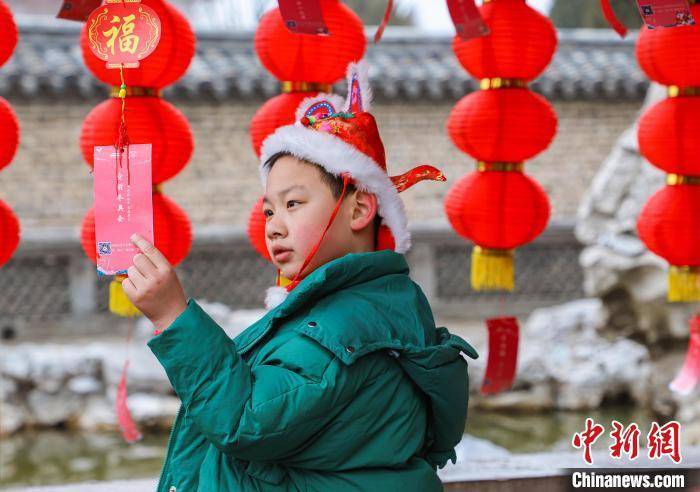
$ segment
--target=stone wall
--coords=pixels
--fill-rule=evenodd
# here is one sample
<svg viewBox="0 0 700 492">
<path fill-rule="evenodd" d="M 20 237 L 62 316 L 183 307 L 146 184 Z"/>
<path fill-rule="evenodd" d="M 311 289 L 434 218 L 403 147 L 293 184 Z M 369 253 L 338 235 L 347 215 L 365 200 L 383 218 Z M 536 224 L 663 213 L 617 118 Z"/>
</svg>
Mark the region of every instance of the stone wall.
<svg viewBox="0 0 700 492">
<path fill-rule="evenodd" d="M 18 214 L 24 229 L 54 227 L 78 227 L 92 200 L 91 175 L 81 156 L 77 142 L 83 119 L 97 102 L 59 101 L 50 103 L 16 100 L 11 102 L 19 117 L 22 130 L 22 141 L 16 159 L 0 176 L 0 198 L 8 202 Z M 257 164 L 247 133 L 250 119 L 262 101 L 217 104 L 193 102 L 176 105 L 187 115 L 194 132 L 196 145 L 194 158 L 181 174 L 165 184 L 165 192 L 186 209 L 195 226 L 210 225 L 242 226 L 246 223 L 250 208 L 261 190 L 256 169 Z M 639 104 L 635 102 L 571 101 L 554 104 L 559 116 L 559 131 L 551 148 L 528 164 L 527 170 L 542 184 L 552 200 L 554 218 L 573 217 L 581 196 L 620 132 L 634 120 Z M 418 163 L 433 163 L 445 171 L 449 183 L 422 183 L 402 194 L 412 220 L 433 220 L 444 217 L 442 200 L 451 182 L 473 168 L 473 161 L 457 150 L 446 135 L 444 124 L 454 103 L 377 104 L 375 112 L 385 141 L 391 174 L 398 174 Z"/>
</svg>

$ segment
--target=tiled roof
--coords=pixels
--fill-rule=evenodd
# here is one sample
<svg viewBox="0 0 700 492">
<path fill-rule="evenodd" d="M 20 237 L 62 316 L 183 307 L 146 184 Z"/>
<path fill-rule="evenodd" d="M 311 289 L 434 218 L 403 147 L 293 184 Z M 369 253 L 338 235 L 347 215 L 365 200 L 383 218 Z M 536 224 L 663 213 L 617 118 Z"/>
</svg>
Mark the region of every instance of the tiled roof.
<svg viewBox="0 0 700 492">
<path fill-rule="evenodd" d="M 551 99 L 613 99 L 637 100 L 644 96 L 648 83 L 636 62 L 634 54 L 634 36 L 624 40 L 619 39 L 610 30 L 576 29 L 559 30 L 559 47 L 554 59 L 543 75 L 531 84 L 532 88 Z M 476 81 L 470 78 L 457 61 L 451 49 L 451 36 L 420 33 L 410 28 L 390 27 L 378 46 L 369 42 L 367 55 L 370 65 L 370 76 L 376 97 L 385 100 L 453 100 L 476 88 Z M 67 21 L 42 22 L 28 17 L 18 17 L 20 40 L 15 54 L 8 64 L 0 68 L 0 95 L 19 98 L 55 97 L 102 98 L 105 94 L 105 87 L 90 75 L 82 62 L 78 40 L 80 25 Z M 180 99 L 266 99 L 279 92 L 279 84 L 260 64 L 253 50 L 252 32 L 234 33 L 200 32 L 198 36 L 197 54 L 185 77 L 165 91 L 166 97 Z M 343 94 L 345 90 L 341 84 L 337 89 Z"/>
</svg>

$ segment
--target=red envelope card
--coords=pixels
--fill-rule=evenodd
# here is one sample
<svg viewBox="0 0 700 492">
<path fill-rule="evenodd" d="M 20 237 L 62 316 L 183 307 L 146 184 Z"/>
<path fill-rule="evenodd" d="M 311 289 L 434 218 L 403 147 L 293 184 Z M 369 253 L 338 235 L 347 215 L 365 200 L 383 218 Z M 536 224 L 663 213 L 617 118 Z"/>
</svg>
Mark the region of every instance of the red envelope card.
<svg viewBox="0 0 700 492">
<path fill-rule="evenodd" d="M 488 27 L 484 22 L 478 9 L 475 4 L 475 0 L 448 0 L 447 3 L 451 17 L 458 35 L 465 40 L 486 35 L 490 32 Z"/>
<path fill-rule="evenodd" d="M 294 33 L 301 34 L 328 35 L 329 31 L 323 19 L 320 0 L 279 0 L 279 9 L 287 28 Z"/>
<path fill-rule="evenodd" d="M 519 335 L 519 327 L 517 319 L 512 317 L 486 319 L 489 337 L 489 346 L 486 371 L 481 389 L 481 394 L 494 394 L 509 389 L 512 385 L 515 375 L 516 369 Z"/>
<path fill-rule="evenodd" d="M 115 146 L 96 146 L 94 152 L 94 190 L 95 234 L 97 253 L 97 272 L 102 275 L 126 274 L 126 270 L 133 264 L 133 256 L 140 251 L 129 239 L 136 232 L 153 243 L 153 216 L 151 160 L 151 144 L 132 144 L 124 151 L 117 153 Z"/>
<path fill-rule="evenodd" d="M 649 28 L 666 27 L 671 27 L 683 25 L 693 25 L 695 22 L 692 16 L 687 0 L 637 0 L 638 9 L 645 23 Z"/>
</svg>

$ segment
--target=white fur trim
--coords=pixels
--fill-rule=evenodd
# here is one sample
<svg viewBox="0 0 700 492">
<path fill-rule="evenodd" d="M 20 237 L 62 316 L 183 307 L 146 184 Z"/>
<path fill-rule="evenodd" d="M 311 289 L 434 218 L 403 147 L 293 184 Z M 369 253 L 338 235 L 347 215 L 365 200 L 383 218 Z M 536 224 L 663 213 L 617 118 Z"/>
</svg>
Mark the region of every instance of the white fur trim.
<svg viewBox="0 0 700 492">
<path fill-rule="evenodd" d="M 273 286 L 268 288 L 266 292 L 265 305 L 268 310 L 270 310 L 279 305 L 287 298 L 288 292 L 284 287 L 277 286 Z"/>
<path fill-rule="evenodd" d="M 372 159 L 353 146 L 330 134 L 305 127 L 300 124 L 282 126 L 264 141 L 261 152 L 260 178 L 264 188 L 269 170 L 264 164 L 275 153 L 285 151 L 299 158 L 321 165 L 329 172 L 337 176 L 344 172 L 349 172 L 356 182 L 358 188 L 376 195 L 378 202 L 378 212 L 394 236 L 396 253 L 406 253 L 410 248 L 411 243 L 407 217 L 403 202 L 387 173 Z"/>
<path fill-rule="evenodd" d="M 300 121 L 304 117 L 307 110 L 309 108 L 315 103 L 323 101 L 327 101 L 334 107 L 335 113 L 342 109 L 344 102 L 341 96 L 330 93 L 320 93 L 315 96 L 308 97 L 302 100 L 297 109 L 295 115 L 295 121 Z"/>
<path fill-rule="evenodd" d="M 351 83 L 354 75 L 357 75 L 360 88 L 362 107 L 362 112 L 369 112 L 371 109 L 373 97 L 373 93 L 369 81 L 368 73 L 369 69 L 367 62 L 363 59 L 355 63 L 351 63 L 348 65 L 346 78 L 348 90 L 348 93 L 343 107 L 343 111 L 348 112 L 350 111 L 350 103 L 352 88 L 352 84 Z"/>
</svg>

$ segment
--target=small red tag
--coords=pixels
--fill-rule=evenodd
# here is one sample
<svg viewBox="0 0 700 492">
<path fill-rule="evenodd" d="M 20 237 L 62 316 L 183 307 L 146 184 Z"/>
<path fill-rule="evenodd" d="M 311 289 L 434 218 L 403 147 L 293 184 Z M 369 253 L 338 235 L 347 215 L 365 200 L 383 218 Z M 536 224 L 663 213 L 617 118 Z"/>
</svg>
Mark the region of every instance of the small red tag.
<svg viewBox="0 0 700 492">
<path fill-rule="evenodd" d="M 513 317 L 504 317 L 502 318 L 494 318 L 486 320 L 489 336 L 489 347 L 486 371 L 481 389 L 481 395 L 494 394 L 509 389 L 512 385 L 515 376 L 517 359 L 519 332 L 519 327 L 517 319 Z"/>
<path fill-rule="evenodd" d="M 320 0 L 279 0 L 279 9 L 288 30 L 296 34 L 328 35 L 329 31 L 323 19 Z"/>
<path fill-rule="evenodd" d="M 57 15 L 57 18 L 85 22 L 91 13 L 102 4 L 102 0 L 64 0 L 60 9 Z"/>
<path fill-rule="evenodd" d="M 474 0 L 447 0 L 449 12 L 456 29 L 457 33 L 461 38 L 466 40 L 487 35 L 490 31 L 488 27 L 484 22 Z"/>
<path fill-rule="evenodd" d="M 683 395 L 690 394 L 697 384 L 700 379 L 700 314 L 697 314 L 690 319 L 689 326 L 690 335 L 687 353 L 684 364 L 679 373 L 670 384 L 669 388 L 673 391 Z"/>
<path fill-rule="evenodd" d="M 648 28 L 665 27 L 673 27 L 683 25 L 694 25 L 695 23 L 687 0 L 637 0 L 638 8 L 641 15 Z"/>
</svg>

